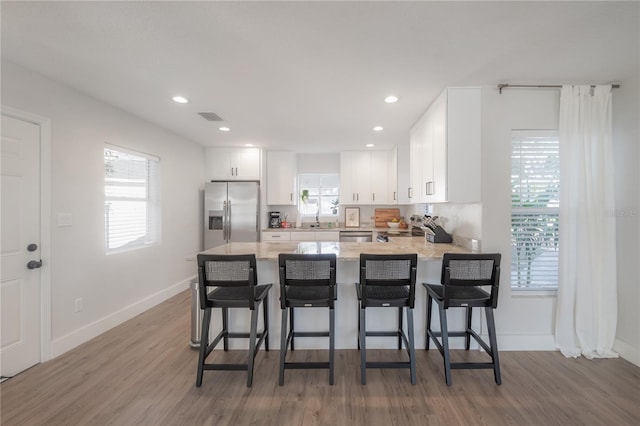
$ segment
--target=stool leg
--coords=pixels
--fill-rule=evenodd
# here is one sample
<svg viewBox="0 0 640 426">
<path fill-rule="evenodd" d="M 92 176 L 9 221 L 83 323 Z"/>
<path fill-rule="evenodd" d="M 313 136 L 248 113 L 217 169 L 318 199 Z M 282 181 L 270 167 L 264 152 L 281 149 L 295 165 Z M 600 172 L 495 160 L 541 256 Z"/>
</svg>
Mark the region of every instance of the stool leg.
<svg viewBox="0 0 640 426">
<path fill-rule="evenodd" d="M 360 350 L 361 350 L 360 339 L 360 332 L 361 328 L 360 317 L 360 313 L 358 310 L 358 317 L 357 324 L 358 328 L 357 329 L 358 333 L 357 340 L 357 349 Z M 360 302 L 358 303 L 358 307 L 359 309 Z"/>
<path fill-rule="evenodd" d="M 247 387 L 252 387 L 254 361 L 256 353 L 256 343 L 257 327 L 258 313 L 256 309 L 252 309 L 251 312 L 251 327 L 250 332 L 249 353 L 247 371 L 248 369 Z"/>
<path fill-rule="evenodd" d="M 466 310 L 466 320 L 465 341 L 465 349 L 468 350 L 470 349 L 471 328 L 472 322 L 472 307 L 467 307 Z"/>
<path fill-rule="evenodd" d="M 398 328 L 398 350 L 402 350 L 402 339 L 401 332 L 403 329 L 403 307 L 399 307 L 398 310 L 398 319 L 399 323 Z"/>
<path fill-rule="evenodd" d="M 228 351 L 228 331 L 229 333 L 228 326 L 228 308 L 223 308 L 221 309 L 222 313 L 222 330 L 224 334 L 223 335 L 223 347 L 225 352 Z"/>
<path fill-rule="evenodd" d="M 496 334 L 494 318 L 493 313 L 493 308 L 489 307 L 485 307 L 485 310 L 488 328 L 488 332 L 490 341 L 491 355 L 494 366 L 494 376 L 496 384 L 501 385 L 501 377 L 498 351 Z"/>
<path fill-rule="evenodd" d="M 286 308 L 281 310 L 281 317 L 282 315 L 281 324 L 281 333 L 280 356 L 279 384 L 279 385 L 283 386 L 284 382 L 284 377 L 285 363 L 287 348 L 287 334 L 288 312 Z"/>
<path fill-rule="evenodd" d="M 413 313 L 413 309 L 407 307 L 407 315 L 408 337 L 410 361 L 410 368 L 411 384 L 414 385 L 416 384 L 416 359 L 415 355 L 414 332 Z"/>
<path fill-rule="evenodd" d="M 294 308 L 292 307 L 290 307 L 290 321 L 291 341 L 291 349 L 293 352 L 294 348 Z"/>
<path fill-rule="evenodd" d="M 361 366 L 361 384 L 364 385 L 366 384 L 366 330 L 365 313 L 365 309 L 361 307 L 360 310 L 360 329 L 359 338 L 360 344 Z"/>
<path fill-rule="evenodd" d="M 335 341 L 335 312 L 334 308 L 330 308 L 330 318 L 329 341 L 330 345 L 329 352 L 329 384 L 332 385 L 334 384 L 334 363 Z"/>
<path fill-rule="evenodd" d="M 431 327 L 432 307 L 432 298 L 429 294 L 427 297 L 427 314 L 426 319 L 425 342 L 425 349 L 429 351 L 430 345 L 430 340 L 429 331 L 431 331 Z"/>
<path fill-rule="evenodd" d="M 211 315 L 211 307 L 205 310 L 203 318 L 201 334 L 200 342 L 199 355 L 197 374 L 196 386 L 200 387 L 202 383 L 203 377 L 204 365 L 206 357 L 206 353 L 208 348 L 208 342 L 209 330 Z"/>
<path fill-rule="evenodd" d="M 439 309 L 441 328 L 441 337 L 443 349 L 443 353 L 445 373 L 446 384 L 450 386 L 451 384 L 451 375 L 450 356 L 449 351 L 448 332 L 447 323 L 446 310 L 439 305 Z"/>
<path fill-rule="evenodd" d="M 263 325 L 264 327 L 263 332 L 265 335 L 265 351 L 269 351 L 269 322 L 268 297 L 262 300 L 264 301 L 262 302 L 263 308 Z"/>
</svg>

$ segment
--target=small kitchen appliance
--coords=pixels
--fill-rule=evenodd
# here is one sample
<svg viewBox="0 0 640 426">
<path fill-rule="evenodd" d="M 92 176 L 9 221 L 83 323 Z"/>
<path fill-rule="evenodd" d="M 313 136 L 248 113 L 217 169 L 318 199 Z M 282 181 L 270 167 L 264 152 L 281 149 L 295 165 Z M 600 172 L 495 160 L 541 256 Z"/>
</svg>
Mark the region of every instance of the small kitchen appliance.
<svg viewBox="0 0 640 426">
<path fill-rule="evenodd" d="M 270 212 L 269 213 L 269 223 L 268 227 L 271 228 L 280 228 L 282 224 L 282 220 L 280 216 L 280 212 L 276 211 L 272 211 Z"/>
</svg>

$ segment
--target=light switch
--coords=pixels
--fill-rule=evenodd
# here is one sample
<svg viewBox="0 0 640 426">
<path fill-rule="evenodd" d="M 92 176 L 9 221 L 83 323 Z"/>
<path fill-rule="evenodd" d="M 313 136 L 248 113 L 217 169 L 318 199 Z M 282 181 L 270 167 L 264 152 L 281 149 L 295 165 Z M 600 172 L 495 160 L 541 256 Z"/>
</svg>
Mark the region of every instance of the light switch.
<svg viewBox="0 0 640 426">
<path fill-rule="evenodd" d="M 59 213 L 58 216 L 58 227 L 71 227 L 73 223 L 73 217 L 71 213 Z"/>
</svg>

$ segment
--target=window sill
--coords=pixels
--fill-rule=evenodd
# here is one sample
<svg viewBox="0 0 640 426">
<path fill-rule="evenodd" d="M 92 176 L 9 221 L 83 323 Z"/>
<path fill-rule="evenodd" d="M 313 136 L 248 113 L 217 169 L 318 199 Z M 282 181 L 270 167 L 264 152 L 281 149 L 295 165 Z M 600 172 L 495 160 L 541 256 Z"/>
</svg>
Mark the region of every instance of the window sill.
<svg viewBox="0 0 640 426">
<path fill-rule="evenodd" d="M 557 297 L 557 289 L 537 289 L 515 288 L 511 288 L 513 297 Z"/>
</svg>

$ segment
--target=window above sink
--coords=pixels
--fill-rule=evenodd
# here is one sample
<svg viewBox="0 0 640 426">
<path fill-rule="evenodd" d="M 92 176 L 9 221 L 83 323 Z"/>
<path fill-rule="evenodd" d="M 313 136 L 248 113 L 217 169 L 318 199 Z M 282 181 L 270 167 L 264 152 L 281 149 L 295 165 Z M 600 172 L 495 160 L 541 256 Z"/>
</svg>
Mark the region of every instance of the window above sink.
<svg viewBox="0 0 640 426">
<path fill-rule="evenodd" d="M 340 179 L 338 174 L 298 174 L 298 188 L 300 188 L 298 208 L 298 212 L 305 216 L 338 216 L 339 187 Z"/>
</svg>

